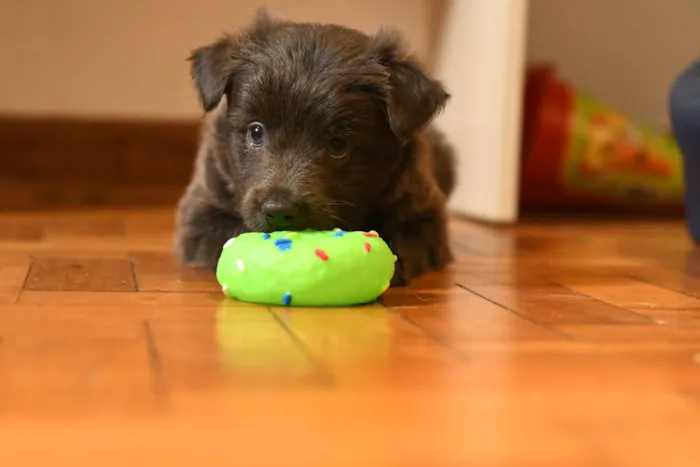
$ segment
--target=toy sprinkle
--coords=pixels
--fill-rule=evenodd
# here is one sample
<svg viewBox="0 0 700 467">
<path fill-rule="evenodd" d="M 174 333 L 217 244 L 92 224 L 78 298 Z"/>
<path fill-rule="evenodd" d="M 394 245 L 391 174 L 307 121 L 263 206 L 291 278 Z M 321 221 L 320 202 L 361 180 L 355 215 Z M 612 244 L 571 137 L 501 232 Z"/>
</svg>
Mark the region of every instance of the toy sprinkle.
<svg viewBox="0 0 700 467">
<path fill-rule="evenodd" d="M 316 256 L 318 256 L 321 260 L 326 261 L 329 259 L 329 258 L 326 252 L 320 249 L 316 249 L 315 252 Z"/>
<path fill-rule="evenodd" d="M 337 229 L 332 235 L 332 237 L 342 237 L 345 233 L 346 232 L 340 229 Z"/>
<path fill-rule="evenodd" d="M 394 262 L 397 262 L 398 258 L 397 255 L 393 255 L 393 258 Z"/>
<path fill-rule="evenodd" d="M 282 299 L 282 301 L 283 305 L 288 306 L 291 304 L 292 298 L 291 294 L 289 293 L 285 293 Z"/>
<path fill-rule="evenodd" d="M 274 241 L 275 246 L 280 250 L 278 251 L 287 251 L 291 249 L 292 244 L 292 240 L 288 238 L 279 238 Z"/>
<path fill-rule="evenodd" d="M 377 232 L 373 231 L 369 231 L 371 232 L 365 232 L 362 234 L 366 237 L 378 237 L 378 236 Z"/>
<path fill-rule="evenodd" d="M 262 235 L 262 239 L 265 240 L 270 239 L 271 237 L 269 233 L 265 233 Z"/>
<path fill-rule="evenodd" d="M 367 242 L 364 244 L 364 248 L 367 253 L 370 253 L 371 249 L 371 247 L 370 243 Z"/>
<path fill-rule="evenodd" d="M 286 234 L 285 233 L 284 237 L 291 237 L 297 234 L 295 233 L 297 232 L 291 232 Z"/>
</svg>

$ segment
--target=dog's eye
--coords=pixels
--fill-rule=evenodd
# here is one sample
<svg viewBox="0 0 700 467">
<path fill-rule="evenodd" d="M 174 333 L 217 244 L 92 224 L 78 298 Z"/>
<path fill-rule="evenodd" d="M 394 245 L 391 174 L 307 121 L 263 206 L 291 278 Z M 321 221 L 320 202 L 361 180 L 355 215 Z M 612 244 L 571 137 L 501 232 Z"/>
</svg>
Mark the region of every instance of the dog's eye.
<svg viewBox="0 0 700 467">
<path fill-rule="evenodd" d="M 329 143 L 329 155 L 334 158 L 342 158 L 348 153 L 349 147 L 348 143 L 344 140 L 340 138 L 332 138 Z"/>
<path fill-rule="evenodd" d="M 264 126 L 260 122 L 255 122 L 250 124 L 248 128 L 247 137 L 249 144 L 254 147 L 259 147 L 263 146 L 266 140 L 266 134 Z"/>
</svg>

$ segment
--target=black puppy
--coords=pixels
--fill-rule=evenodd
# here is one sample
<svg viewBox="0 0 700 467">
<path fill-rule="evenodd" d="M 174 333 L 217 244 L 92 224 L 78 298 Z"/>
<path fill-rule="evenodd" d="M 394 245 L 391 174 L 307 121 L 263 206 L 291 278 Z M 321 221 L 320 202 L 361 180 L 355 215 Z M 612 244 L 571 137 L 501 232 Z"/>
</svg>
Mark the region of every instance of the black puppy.
<svg viewBox="0 0 700 467">
<path fill-rule="evenodd" d="M 403 48 L 400 35 L 382 30 L 373 37 L 341 26 L 290 22 L 271 18 L 263 10 L 248 29 L 195 50 L 190 58 L 192 73 L 204 110 L 213 113 L 205 131 L 194 175 L 178 207 L 176 246 L 182 261 L 191 266 L 214 269 L 224 243 L 241 232 L 312 229 L 376 230 L 389 244 L 399 258 L 392 285 L 403 285 L 422 273 L 441 268 L 452 260 L 447 237 L 445 202 L 454 184 L 453 152 L 436 131 L 424 129 L 450 98 L 441 84 L 428 76 Z"/>
</svg>

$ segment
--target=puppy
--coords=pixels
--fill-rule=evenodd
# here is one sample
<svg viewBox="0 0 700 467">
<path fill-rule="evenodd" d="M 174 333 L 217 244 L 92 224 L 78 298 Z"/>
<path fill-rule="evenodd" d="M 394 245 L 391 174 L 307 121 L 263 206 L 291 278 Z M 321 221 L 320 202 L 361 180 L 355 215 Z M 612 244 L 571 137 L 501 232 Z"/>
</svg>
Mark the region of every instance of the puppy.
<svg viewBox="0 0 700 467">
<path fill-rule="evenodd" d="M 193 177 L 178 205 L 176 247 L 182 263 L 214 270 L 224 242 L 242 232 L 313 229 L 377 230 L 398 256 L 393 285 L 404 285 L 417 276 L 441 268 L 453 259 L 448 243 L 445 202 L 454 185 L 454 160 L 451 148 L 434 129 L 423 130 L 446 104 L 450 96 L 439 82 L 429 77 L 404 49 L 399 34 L 383 30 L 372 36 L 340 26 L 292 22 L 276 19 L 261 11 L 248 29 L 195 50 L 190 57 L 191 73 L 204 110 L 209 113 Z"/>
</svg>

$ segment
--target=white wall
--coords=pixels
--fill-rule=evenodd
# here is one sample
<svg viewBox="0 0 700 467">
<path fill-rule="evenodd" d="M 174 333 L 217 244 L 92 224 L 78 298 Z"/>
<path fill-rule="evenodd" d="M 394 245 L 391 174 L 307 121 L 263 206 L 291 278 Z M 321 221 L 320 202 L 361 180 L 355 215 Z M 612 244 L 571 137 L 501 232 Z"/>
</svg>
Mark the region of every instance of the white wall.
<svg viewBox="0 0 700 467">
<path fill-rule="evenodd" d="M 436 120 L 437 126 L 441 128 L 455 146 L 459 156 L 458 183 L 449 204 L 453 213 L 491 222 L 505 223 L 517 220 L 521 106 L 525 45 L 527 4 L 525 0 L 452 0 L 447 9 L 448 15 L 443 32 L 441 52 L 436 68 L 437 73 L 452 94 L 452 98 L 444 113 Z"/>
<path fill-rule="evenodd" d="M 528 35 L 528 60 L 555 60 L 561 74 L 572 82 L 625 111 L 633 118 L 655 125 L 667 126 L 667 91 L 676 74 L 692 60 L 700 55 L 700 0 L 530 0 Z"/>
<path fill-rule="evenodd" d="M 0 0 L 0 113 L 77 115 L 137 118 L 192 118 L 200 115 L 185 59 L 192 48 L 214 39 L 223 31 L 246 25 L 259 5 L 267 5 L 270 10 L 291 19 L 336 22 L 372 32 L 386 22 L 402 29 L 419 56 L 428 60 L 432 25 L 430 0 L 104 0 Z"/>
</svg>

